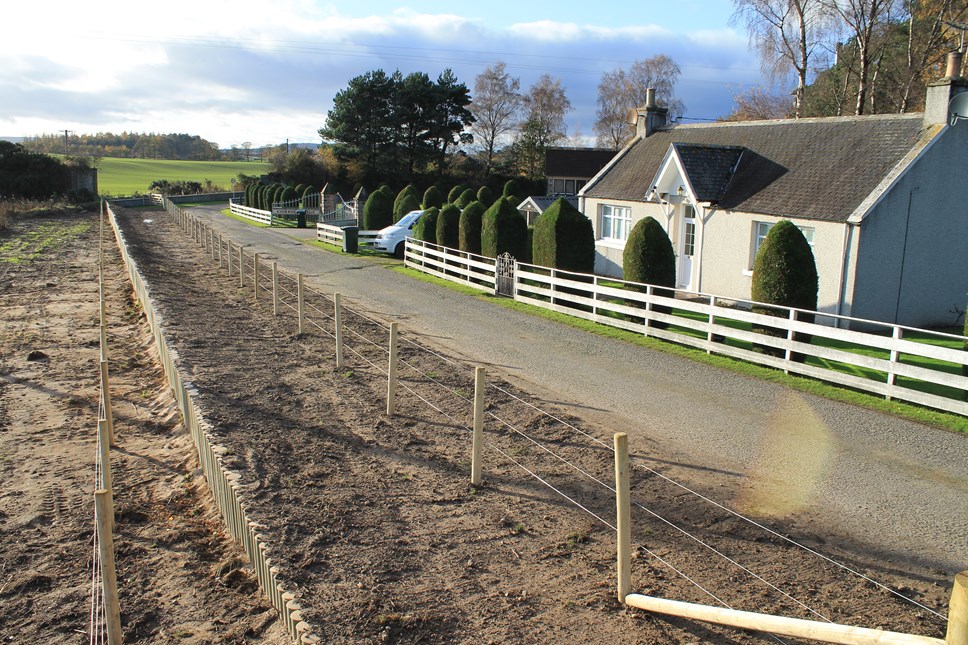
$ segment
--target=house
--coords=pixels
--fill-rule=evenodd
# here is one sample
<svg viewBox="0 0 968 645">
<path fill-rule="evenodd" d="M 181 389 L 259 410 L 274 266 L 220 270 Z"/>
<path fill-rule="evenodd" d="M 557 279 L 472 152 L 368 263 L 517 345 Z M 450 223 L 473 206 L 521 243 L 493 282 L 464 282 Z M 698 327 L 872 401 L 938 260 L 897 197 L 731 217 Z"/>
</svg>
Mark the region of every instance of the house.
<svg viewBox="0 0 968 645">
<path fill-rule="evenodd" d="M 520 203 L 517 207 L 518 211 L 526 218 L 529 227 L 534 225 L 536 219 L 540 215 L 558 199 L 559 195 L 551 196 L 530 196 Z M 562 197 L 577 209 L 579 204 L 577 196 L 571 195 Z"/>
<path fill-rule="evenodd" d="M 949 122 L 948 105 L 953 97 L 968 90 L 968 81 L 957 76 L 961 61 L 953 53 L 947 77 L 928 86 L 925 113 L 670 126 L 650 95 L 645 107 L 632 111 L 638 135 L 579 192 L 580 209 L 592 220 L 596 239 L 596 273 L 622 276 L 622 254 L 629 231 L 638 220 L 650 215 L 664 225 L 677 254 L 678 287 L 738 299 L 749 299 L 754 256 L 772 224 L 787 218 L 800 228 L 813 249 L 819 275 L 819 311 L 911 326 L 952 325 L 965 308 L 968 276 L 968 121 Z"/>
<path fill-rule="evenodd" d="M 547 177 L 547 195 L 576 195 L 586 184 L 593 177 L 615 156 L 615 150 L 611 150 L 588 148 L 548 148 L 545 152 L 545 173 Z"/>
</svg>

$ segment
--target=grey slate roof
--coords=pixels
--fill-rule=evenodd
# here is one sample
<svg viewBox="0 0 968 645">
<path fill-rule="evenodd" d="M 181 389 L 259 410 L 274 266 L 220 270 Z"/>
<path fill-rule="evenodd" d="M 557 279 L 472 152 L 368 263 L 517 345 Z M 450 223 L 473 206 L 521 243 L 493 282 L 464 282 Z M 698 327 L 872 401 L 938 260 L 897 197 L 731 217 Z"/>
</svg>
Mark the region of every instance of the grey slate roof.
<svg viewBox="0 0 968 645">
<path fill-rule="evenodd" d="M 577 209 L 578 207 L 578 200 L 577 196 L 562 196 L 557 195 L 553 196 L 531 196 L 522 201 L 517 207 L 519 209 L 529 200 L 535 204 L 540 213 L 544 213 L 545 210 L 558 199 L 563 197 L 568 202 Z"/>
<path fill-rule="evenodd" d="M 643 201 L 670 145 L 675 145 L 699 200 L 717 202 L 723 209 L 810 219 L 845 221 L 860 204 L 916 144 L 921 133 L 922 114 L 913 114 L 705 124 L 677 126 L 657 132 L 630 145 L 610 169 L 584 191 L 586 197 L 635 201 Z M 729 165 L 738 161 L 734 172 L 730 172 Z"/>
<path fill-rule="evenodd" d="M 545 152 L 545 174 L 549 177 L 568 177 L 589 179 L 595 176 L 615 155 L 615 151 L 592 148 L 548 148 Z"/>
</svg>

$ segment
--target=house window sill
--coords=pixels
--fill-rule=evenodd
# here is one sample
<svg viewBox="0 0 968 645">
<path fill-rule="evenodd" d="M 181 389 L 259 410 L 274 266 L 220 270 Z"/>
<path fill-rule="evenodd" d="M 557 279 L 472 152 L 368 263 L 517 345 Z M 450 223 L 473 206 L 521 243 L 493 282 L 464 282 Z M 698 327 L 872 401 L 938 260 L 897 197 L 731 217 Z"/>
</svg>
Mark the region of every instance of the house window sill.
<svg viewBox="0 0 968 645">
<path fill-rule="evenodd" d="M 752 277 L 753 273 L 753 271 L 751 270 L 743 270 L 742 273 L 742 275 L 748 277 Z"/>
<path fill-rule="evenodd" d="M 624 249 L 626 245 L 626 240 L 620 240 L 607 238 L 603 238 L 596 241 L 596 245 L 610 248 L 619 249 Z"/>
</svg>

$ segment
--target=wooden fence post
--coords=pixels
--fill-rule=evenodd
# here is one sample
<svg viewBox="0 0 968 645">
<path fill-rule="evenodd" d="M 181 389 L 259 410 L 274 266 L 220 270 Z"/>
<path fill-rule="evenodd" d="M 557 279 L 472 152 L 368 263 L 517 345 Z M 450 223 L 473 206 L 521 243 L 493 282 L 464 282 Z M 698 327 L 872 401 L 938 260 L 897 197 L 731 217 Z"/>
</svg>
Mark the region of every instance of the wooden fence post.
<svg viewBox="0 0 968 645">
<path fill-rule="evenodd" d="M 232 249 L 232 243 L 230 239 L 227 243 L 227 258 L 228 276 L 231 277 L 232 273 L 232 258 L 233 254 Z"/>
<path fill-rule="evenodd" d="M 341 293 L 334 293 L 334 317 L 335 331 L 336 353 L 336 366 L 338 370 L 344 367 L 343 351 L 342 314 L 341 307 Z"/>
<path fill-rule="evenodd" d="M 948 609 L 948 623 L 946 639 L 946 645 L 968 645 L 968 571 L 963 571 L 956 575 Z"/>
<path fill-rule="evenodd" d="M 625 604 L 625 598 L 631 591 L 631 545 L 629 475 L 627 434 L 617 432 L 614 436 L 614 449 L 616 492 L 617 517 L 617 593 L 619 602 Z"/>
<path fill-rule="evenodd" d="M 239 248 L 239 265 L 240 283 L 240 287 L 244 287 L 244 253 L 243 248 L 241 245 Z"/>
<path fill-rule="evenodd" d="M 475 367 L 474 411 L 473 422 L 473 431 L 471 465 L 471 485 L 481 485 L 481 463 L 483 436 L 484 408 L 485 368 Z"/>
<path fill-rule="evenodd" d="M 298 328 L 298 334 L 301 335 L 304 333 L 304 324 L 305 320 L 304 307 L 304 295 L 303 276 L 301 273 L 297 275 L 297 306 Z"/>
<path fill-rule="evenodd" d="M 108 522 L 108 501 L 110 493 L 104 490 L 96 490 L 95 495 L 96 528 L 98 535 L 99 554 L 102 573 L 102 586 L 106 619 L 107 638 L 110 645 L 121 645 L 122 641 L 115 560 L 112 530 L 113 522 Z"/>
<path fill-rule="evenodd" d="M 219 269 L 221 269 L 223 265 L 223 259 L 222 252 L 223 240 L 220 234 L 218 237 L 218 246 L 217 257 L 219 265 Z"/>
<path fill-rule="evenodd" d="M 396 376 L 397 366 L 397 345 L 398 323 L 394 322 L 390 324 L 389 358 L 388 375 L 387 416 L 393 416 L 395 411 Z"/>
<path fill-rule="evenodd" d="M 213 229 L 210 234 L 211 252 L 211 257 L 214 262 L 216 259 L 216 234 Z"/>
<path fill-rule="evenodd" d="M 101 461 L 101 479 L 97 484 L 99 488 L 104 490 L 108 494 L 105 518 L 107 519 L 109 528 L 113 530 L 114 522 L 113 484 L 110 460 L 110 446 L 107 435 L 108 433 L 106 420 L 100 419 L 98 422 L 98 434 L 97 438 L 98 444 L 99 457 Z"/>
<path fill-rule="evenodd" d="M 277 261 L 272 261 L 272 281 L 273 315 L 278 317 L 279 290 L 278 273 L 278 265 Z"/>
<path fill-rule="evenodd" d="M 253 257 L 254 269 L 253 273 L 254 297 L 254 302 L 258 303 L 259 297 L 259 253 L 253 253 Z"/>
<path fill-rule="evenodd" d="M 115 440 L 113 428 L 113 420 L 112 407 L 109 384 L 108 362 L 103 359 L 100 363 L 101 394 L 104 406 L 105 419 L 107 424 L 109 446 L 115 446 Z"/>
</svg>

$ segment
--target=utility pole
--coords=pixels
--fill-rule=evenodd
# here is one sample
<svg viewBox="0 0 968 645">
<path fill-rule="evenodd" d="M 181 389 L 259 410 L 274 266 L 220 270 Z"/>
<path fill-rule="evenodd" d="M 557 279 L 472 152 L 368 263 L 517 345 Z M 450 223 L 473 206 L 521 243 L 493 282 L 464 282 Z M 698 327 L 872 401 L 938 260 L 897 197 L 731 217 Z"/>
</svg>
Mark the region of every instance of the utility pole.
<svg viewBox="0 0 968 645">
<path fill-rule="evenodd" d="M 66 129 L 64 130 L 65 138 L 65 156 L 69 156 L 70 152 L 69 141 L 69 133 L 74 132 Z"/>
<path fill-rule="evenodd" d="M 289 140 L 287 137 L 286 142 L 287 152 L 287 156 L 288 156 L 290 152 Z"/>
</svg>

